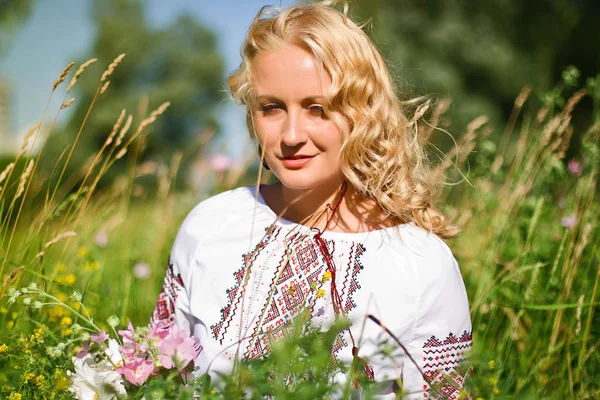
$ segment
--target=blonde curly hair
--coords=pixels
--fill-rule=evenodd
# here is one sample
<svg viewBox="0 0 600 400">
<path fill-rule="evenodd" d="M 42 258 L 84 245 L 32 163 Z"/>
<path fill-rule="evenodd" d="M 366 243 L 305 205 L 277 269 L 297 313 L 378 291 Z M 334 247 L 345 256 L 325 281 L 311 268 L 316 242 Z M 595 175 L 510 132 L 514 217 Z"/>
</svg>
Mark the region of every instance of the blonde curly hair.
<svg viewBox="0 0 600 400">
<path fill-rule="evenodd" d="M 240 67 L 226 79 L 233 99 L 246 106 L 246 118 L 250 136 L 255 136 L 252 119 L 255 97 L 252 81 L 252 62 L 259 53 L 291 44 L 300 46 L 310 52 L 330 76 L 332 82 L 324 107 L 325 114 L 332 117 L 344 135 L 344 141 L 339 156 L 343 175 L 362 197 L 375 200 L 386 214 L 401 221 L 409 221 L 444 238 L 452 237 L 458 233 L 458 229 L 447 224 L 446 217 L 432 205 L 434 196 L 432 177 L 423 146 L 417 131 L 417 121 L 425 110 L 419 107 L 410 121 L 406 116 L 389 72 L 380 54 L 364 31 L 347 16 L 348 8 L 347 1 L 329 1 L 316 3 L 301 3 L 280 11 L 268 6 L 259 11 L 250 27 L 241 51 L 242 61 Z M 333 112 L 338 112 L 346 118 L 351 128 L 344 132 L 344 122 L 336 120 Z M 333 7 L 337 2 L 344 6 L 341 12 Z"/>
</svg>

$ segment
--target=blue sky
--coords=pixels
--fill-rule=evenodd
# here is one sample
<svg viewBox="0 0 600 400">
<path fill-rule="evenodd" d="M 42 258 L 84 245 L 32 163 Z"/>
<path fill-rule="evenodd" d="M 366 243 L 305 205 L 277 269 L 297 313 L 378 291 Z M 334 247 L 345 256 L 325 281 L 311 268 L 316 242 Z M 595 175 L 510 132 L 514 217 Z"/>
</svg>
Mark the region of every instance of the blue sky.
<svg viewBox="0 0 600 400">
<path fill-rule="evenodd" d="M 52 83 L 70 61 L 93 55 L 86 52 L 94 36 L 94 28 L 89 17 L 92 0 L 36 0 L 33 12 L 22 25 L 13 37 L 8 50 L 0 59 L 0 76 L 10 83 L 12 99 L 11 129 L 14 134 L 22 134 L 40 118 L 48 100 Z M 239 50 L 247 29 L 255 14 L 263 5 L 270 4 L 286 6 L 293 4 L 294 0 L 181 0 L 142 0 L 145 5 L 147 18 L 151 24 L 159 26 L 169 23 L 182 13 L 189 13 L 214 31 L 218 36 L 220 50 L 225 60 L 227 73 L 234 70 L 240 63 Z M 244 119 L 242 111 L 232 104 L 227 104 L 222 108 L 219 118 L 226 139 L 225 150 L 235 155 L 239 155 L 241 149 L 234 145 L 247 137 Z M 50 106 L 55 109 L 59 105 L 58 101 Z"/>
</svg>

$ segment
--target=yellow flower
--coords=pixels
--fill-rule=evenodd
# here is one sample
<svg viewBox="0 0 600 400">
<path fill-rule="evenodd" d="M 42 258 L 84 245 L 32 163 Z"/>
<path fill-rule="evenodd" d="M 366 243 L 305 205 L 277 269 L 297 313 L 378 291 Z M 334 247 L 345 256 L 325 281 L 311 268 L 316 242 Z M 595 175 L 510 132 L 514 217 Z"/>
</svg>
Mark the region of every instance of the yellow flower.
<svg viewBox="0 0 600 400">
<path fill-rule="evenodd" d="M 57 294 L 56 297 L 62 302 L 66 302 L 67 298 L 68 298 L 66 294 L 61 292 L 62 293 Z"/>
<path fill-rule="evenodd" d="M 8 398 L 8 400 L 21 400 L 22 398 L 21 394 L 15 392 L 11 392 L 11 393 Z"/>
<path fill-rule="evenodd" d="M 72 319 L 70 317 L 66 316 L 62 318 L 60 322 L 60 325 L 68 326 L 72 325 Z"/>
<path fill-rule="evenodd" d="M 317 298 L 321 298 L 325 296 L 325 291 L 323 289 L 319 289 L 317 292 L 316 296 Z"/>
<path fill-rule="evenodd" d="M 11 318 L 14 319 L 18 319 L 16 318 L 20 315 L 16 312 L 14 312 L 11 314 Z"/>
<path fill-rule="evenodd" d="M 39 387 L 45 382 L 45 377 L 41 375 L 38 375 L 35 379 L 35 385 Z"/>
<path fill-rule="evenodd" d="M 39 339 L 42 335 L 43 337 L 44 332 L 43 328 L 36 328 L 34 331 L 34 333 L 35 339 Z"/>
<path fill-rule="evenodd" d="M 71 285 L 75 283 L 76 279 L 75 275 L 71 273 L 71 274 L 66 275 L 64 278 L 64 283 L 68 284 L 66 285 Z"/>
<path fill-rule="evenodd" d="M 9 321 L 7 324 L 7 328 L 10 329 L 12 329 L 14 325 L 14 321 Z"/>
<path fill-rule="evenodd" d="M 489 378 L 489 381 L 491 385 L 496 385 L 498 382 L 499 381 L 495 378 Z"/>
<path fill-rule="evenodd" d="M 86 257 L 89 253 L 88 249 L 85 247 L 81 247 L 78 252 L 79 257 L 82 258 Z"/>
<path fill-rule="evenodd" d="M 32 379 L 35 378 L 36 375 L 33 373 L 29 372 L 25 372 L 22 376 L 22 382 L 23 384 L 27 384 L 31 378 Z"/>
<path fill-rule="evenodd" d="M 493 360 L 491 360 L 488 362 L 488 366 L 490 369 L 494 369 L 495 367 L 495 360 L 491 359 Z"/>
<path fill-rule="evenodd" d="M 66 265 L 64 263 L 60 262 L 59 261 L 56 265 L 55 263 L 54 272 L 61 272 L 66 270 Z"/>
<path fill-rule="evenodd" d="M 53 307 L 48 309 L 48 313 L 51 321 L 53 322 L 64 315 L 65 311 L 62 307 Z"/>
<path fill-rule="evenodd" d="M 61 331 L 61 335 L 63 336 L 67 336 L 71 335 L 73 331 L 72 330 L 71 328 L 66 328 L 62 330 Z"/>
<path fill-rule="evenodd" d="M 100 265 L 98 261 L 94 260 L 90 262 L 85 262 L 83 266 L 83 269 L 87 271 L 97 271 L 100 267 Z"/>
<path fill-rule="evenodd" d="M 324 274 L 322 279 L 321 282 L 324 282 L 322 283 L 329 281 L 331 278 L 331 273 L 330 271 L 326 271 Z"/>
<path fill-rule="evenodd" d="M 0 353 L 6 352 L 8 350 L 8 346 L 6 344 L 2 344 L 1 346 L 0 344 Z"/>
<path fill-rule="evenodd" d="M 71 273 L 66 275 L 56 277 L 55 280 L 56 282 L 68 285 L 72 285 L 75 283 L 76 279 L 75 275 Z"/>
<path fill-rule="evenodd" d="M 56 389 L 60 390 L 64 390 L 68 389 L 71 383 L 68 377 L 65 372 L 57 369 L 54 374 L 54 381 Z"/>
<path fill-rule="evenodd" d="M 495 386 L 493 390 L 494 394 L 498 395 L 499 393 L 500 395 L 500 390 L 496 387 Z"/>
</svg>

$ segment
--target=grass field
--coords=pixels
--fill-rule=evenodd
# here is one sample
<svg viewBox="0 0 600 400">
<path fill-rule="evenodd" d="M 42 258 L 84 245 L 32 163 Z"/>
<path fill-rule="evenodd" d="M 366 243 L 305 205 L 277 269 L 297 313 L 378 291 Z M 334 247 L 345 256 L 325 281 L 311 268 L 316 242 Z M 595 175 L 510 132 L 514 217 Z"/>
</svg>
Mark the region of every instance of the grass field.
<svg viewBox="0 0 600 400">
<path fill-rule="evenodd" d="M 515 107 L 500 141 L 495 140 L 483 117 L 472 122 L 464 133 L 457 136 L 457 146 L 434 167 L 449 182 L 461 182 L 443 188 L 439 204 L 463 229 L 463 234 L 449 242 L 460 264 L 470 300 L 475 346 L 470 357 L 474 369 L 469 384 L 475 399 L 587 399 L 600 398 L 600 341 L 599 284 L 600 280 L 598 178 L 600 126 L 600 76 L 578 92 L 564 84 L 559 93 L 567 97 L 564 102 L 546 103 L 539 111 L 522 111 L 531 92 L 526 88 L 515 102 Z M 178 160 L 159 168 L 152 164 L 138 165 L 134 151 L 136 140 L 160 116 L 161 108 L 128 128 L 125 114 L 118 120 L 113 134 L 91 164 L 82 168 L 80 185 L 73 188 L 48 187 L 36 175 L 36 158 L 24 150 L 14 165 L 0 172 L 0 275 L 2 283 L 0 306 L 0 394 L 1 398 L 68 398 L 66 372 L 75 343 L 70 343 L 80 307 L 69 298 L 74 288 L 83 294 L 83 303 L 98 325 L 107 329 L 106 318 L 116 314 L 123 323 L 146 324 L 162 282 L 169 247 L 184 216 L 203 197 L 218 189 L 208 187 L 204 194 L 174 192 L 173 178 L 178 172 Z M 21 288 L 33 281 L 60 300 L 72 305 L 73 310 L 34 303 L 9 302 L 11 288 Z M 95 186 L 117 158 L 129 156 L 129 165 L 122 178 L 100 193 Z M 594 105 L 588 124 L 573 127 L 570 116 L 583 98 L 592 99 Z M 240 171 L 219 172 L 219 191 L 235 185 L 241 175 Z M 69 342 L 62 357 L 50 357 L 45 349 L 62 341 Z M 565 159 L 573 136 L 581 138 L 580 153 L 572 159 Z M 28 140 L 47 140 L 34 130 Z"/>
</svg>

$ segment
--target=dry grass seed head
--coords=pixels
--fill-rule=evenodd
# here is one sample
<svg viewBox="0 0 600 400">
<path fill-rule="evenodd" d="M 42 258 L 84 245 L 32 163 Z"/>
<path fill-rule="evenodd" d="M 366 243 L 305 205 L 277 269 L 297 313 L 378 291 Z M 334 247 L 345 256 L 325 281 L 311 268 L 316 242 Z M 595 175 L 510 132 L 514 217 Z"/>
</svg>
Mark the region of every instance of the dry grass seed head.
<svg viewBox="0 0 600 400">
<path fill-rule="evenodd" d="M 574 108 L 587 93 L 585 89 L 581 89 L 576 92 L 567 100 L 567 103 L 562 113 L 564 117 L 568 115 L 571 114 Z"/>
<path fill-rule="evenodd" d="M 24 190 L 27 179 L 31 173 L 33 169 L 34 161 L 31 159 L 25 171 L 24 172 L 21 176 L 18 189 L 16 194 L 15 196 L 15 200 L 20 197 Z"/>
<path fill-rule="evenodd" d="M 522 107 L 529 96 L 532 90 L 531 86 L 529 85 L 525 85 L 515 100 L 514 104 L 515 108 L 519 108 L 518 109 L 522 108 Z"/>
<path fill-rule="evenodd" d="M 16 268 L 7 275 L 3 283 L 3 289 L 1 297 L 0 295 L 0 300 L 4 297 L 5 291 L 8 287 L 9 285 L 15 278 L 24 268 L 24 266 L 23 265 Z"/>
<path fill-rule="evenodd" d="M 127 148 L 122 148 L 117 154 L 115 157 L 115 160 L 117 160 L 121 158 L 126 154 L 127 150 Z"/>
<path fill-rule="evenodd" d="M 71 80 L 67 88 L 66 92 L 69 93 L 74 86 L 77 81 L 79 77 L 89 65 L 97 61 L 96 57 L 88 60 L 82 64 L 80 66 Z"/>
<path fill-rule="evenodd" d="M 52 91 L 54 91 L 64 80 L 75 64 L 76 63 L 72 62 L 66 66 L 60 75 L 55 81 L 52 87 Z"/>
<path fill-rule="evenodd" d="M 48 248 L 54 244 L 55 244 L 61 240 L 68 237 L 72 237 L 76 235 L 76 232 L 72 231 L 68 231 L 58 234 L 56 237 L 44 244 L 44 248 Z"/>
<path fill-rule="evenodd" d="M 587 222 L 583 229 L 580 237 L 575 248 L 573 260 L 575 265 L 580 259 L 582 254 L 588 243 L 590 234 L 593 227 L 592 223 Z"/>
<path fill-rule="evenodd" d="M 104 144 L 104 146 L 108 146 L 112 142 L 114 137 L 119 129 L 122 123 L 126 113 L 127 112 L 124 108 L 121 112 L 119 117 L 115 123 L 112 129 L 112 130 Z"/>
<path fill-rule="evenodd" d="M 107 89 L 110 83 L 110 81 L 107 81 L 102 87 L 100 91 L 100 94 L 103 94 Z"/>
<path fill-rule="evenodd" d="M 21 153 L 20 155 L 24 154 L 24 150 L 26 149 L 30 139 L 37 130 L 41 125 L 40 123 L 36 123 L 29 129 L 24 138 L 21 148 Z"/>
<path fill-rule="evenodd" d="M 578 301 L 578 306 L 576 310 L 576 320 L 577 322 L 575 331 L 575 335 L 579 334 L 581 330 L 581 317 L 583 304 L 585 296 L 584 294 L 581 294 Z"/>
<path fill-rule="evenodd" d="M 140 125 L 138 126 L 135 137 L 136 136 L 140 133 L 148 126 L 154 122 L 158 116 L 162 114 L 168 108 L 170 104 L 170 102 L 164 102 L 164 103 L 160 105 L 157 109 L 153 111 L 149 117 L 141 121 Z"/>
<path fill-rule="evenodd" d="M 103 74 L 101 78 L 101 82 L 103 82 L 112 74 L 114 70 L 120 63 L 125 56 L 124 52 L 114 59 L 112 63 L 109 65 L 107 69 Z"/>
<path fill-rule="evenodd" d="M 127 119 L 125 124 L 121 130 L 118 137 L 117 138 L 115 143 L 115 147 L 119 146 L 122 142 L 123 139 L 125 135 L 128 131 L 129 130 L 132 123 L 132 115 L 130 114 Z"/>
<path fill-rule="evenodd" d="M 64 109 L 65 109 L 71 105 L 75 100 L 75 98 L 71 98 L 63 103 L 60 108 L 61 110 Z"/>
<path fill-rule="evenodd" d="M 5 180 L 7 176 L 14 167 L 16 163 L 12 162 L 0 173 L 0 183 L 1 183 Z M 0 189 L 1 191 L 1 187 Z"/>
</svg>

